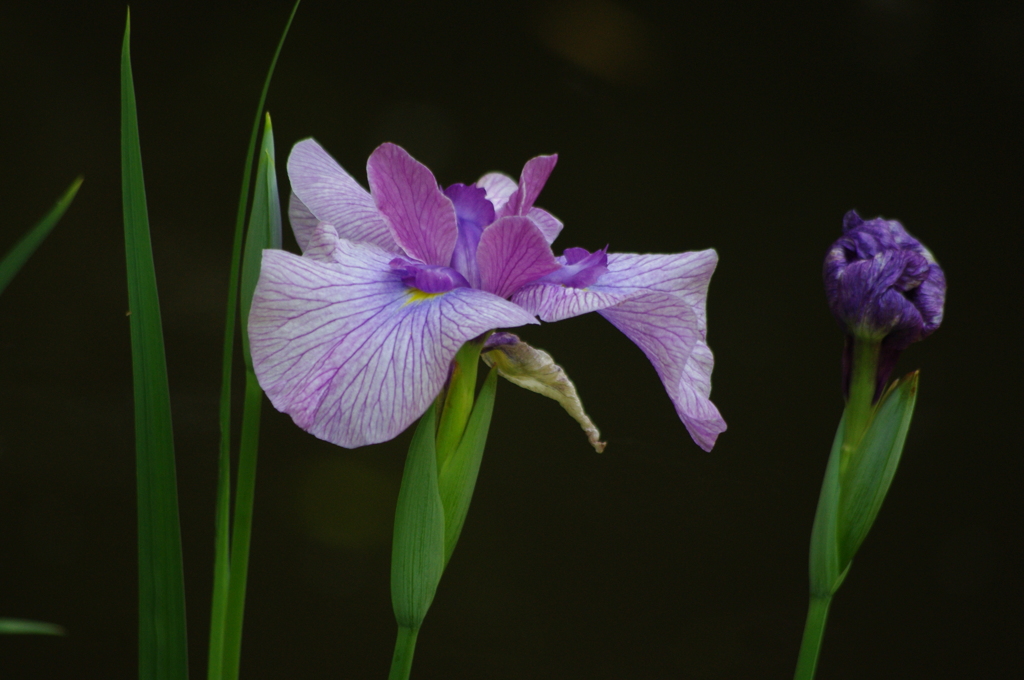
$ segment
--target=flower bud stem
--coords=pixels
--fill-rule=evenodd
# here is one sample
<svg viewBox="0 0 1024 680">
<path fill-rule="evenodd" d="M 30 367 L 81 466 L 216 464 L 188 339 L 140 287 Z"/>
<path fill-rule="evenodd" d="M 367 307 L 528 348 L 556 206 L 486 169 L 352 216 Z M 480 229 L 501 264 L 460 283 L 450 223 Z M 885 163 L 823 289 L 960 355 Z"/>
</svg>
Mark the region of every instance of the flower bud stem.
<svg viewBox="0 0 1024 680">
<path fill-rule="evenodd" d="M 877 372 L 879 356 L 880 342 L 876 340 L 869 340 L 855 337 L 853 341 L 852 368 L 845 415 L 845 429 L 840 462 L 840 477 L 842 478 L 849 466 L 850 461 L 870 423 L 873 413 L 873 405 L 877 384 Z"/>
<path fill-rule="evenodd" d="M 837 489 L 839 496 L 849 492 L 844 481 L 874 416 L 880 341 L 856 337 L 853 340 L 851 373 L 846 407 L 840 427 L 842 431 L 842 441 L 839 451 L 839 476 Z M 834 529 L 829 540 L 837 544 L 825 549 L 826 554 L 817 553 L 813 537 L 811 552 L 812 576 L 812 593 L 794 680 L 813 680 L 815 673 L 829 608 L 832 597 L 844 578 L 849 561 L 837 565 L 840 574 L 835 581 L 815 586 L 815 564 L 829 559 L 827 554 L 830 549 L 837 555 L 843 554 Z M 837 498 L 833 502 L 842 505 L 841 499 Z"/>
<path fill-rule="evenodd" d="M 419 628 L 411 628 L 400 625 L 398 632 L 393 658 L 389 674 L 388 680 L 407 680 L 410 675 Z"/>
<path fill-rule="evenodd" d="M 831 595 L 815 595 L 811 598 L 794 680 L 811 680 L 814 676 L 822 642 L 827 615 L 831 600 Z"/>
</svg>

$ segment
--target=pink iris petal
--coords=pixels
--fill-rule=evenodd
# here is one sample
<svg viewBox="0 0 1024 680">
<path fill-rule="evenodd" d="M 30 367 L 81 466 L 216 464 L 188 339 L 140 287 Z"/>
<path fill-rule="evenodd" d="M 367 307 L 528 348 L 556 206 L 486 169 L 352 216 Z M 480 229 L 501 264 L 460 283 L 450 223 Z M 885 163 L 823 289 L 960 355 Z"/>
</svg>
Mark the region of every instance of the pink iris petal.
<svg viewBox="0 0 1024 680">
<path fill-rule="evenodd" d="M 313 230 L 320 221 L 301 201 L 293 191 L 289 197 L 288 212 L 288 217 L 294 234 L 302 252 L 305 252 L 311 234 Z"/>
<path fill-rule="evenodd" d="M 311 232 L 317 221 L 325 221 L 335 226 L 340 237 L 357 242 L 371 243 L 392 252 L 398 252 L 398 248 L 371 195 L 362 187 L 313 139 L 305 139 L 294 146 L 288 160 L 287 167 L 294 196 L 289 205 L 289 214 L 298 243 L 304 251 Z"/>
<path fill-rule="evenodd" d="M 575 288 L 554 283 L 538 282 L 525 286 L 513 296 L 512 300 L 545 321 L 554 321 L 597 310 L 639 346 L 654 366 L 680 418 L 697 444 L 706 450 L 711 450 L 719 433 L 726 429 L 725 423 L 710 398 L 713 356 L 706 343 L 706 301 L 708 284 L 717 262 L 717 254 L 712 250 L 671 255 L 609 254 L 607 269 L 589 288 Z M 566 262 L 579 260 L 586 252 L 568 249 L 565 258 Z"/>
<path fill-rule="evenodd" d="M 321 262 L 338 262 L 340 243 L 335 226 L 325 222 L 318 222 L 314 229 L 310 232 L 308 242 L 302 257 Z"/>
<path fill-rule="evenodd" d="M 411 256 L 426 264 L 448 266 L 458 237 L 456 214 L 453 204 L 441 191 L 431 171 L 400 147 L 388 143 L 380 146 L 372 153 L 367 164 L 367 174 L 372 194 L 380 213 L 384 215 L 395 241 Z"/>
<path fill-rule="evenodd" d="M 526 215 L 535 222 L 549 244 L 553 243 L 564 226 L 562 222 L 543 209 L 532 206 L 557 160 L 557 156 L 542 156 L 533 159 L 525 165 L 522 176 L 528 179 L 529 185 L 526 192 L 519 192 L 515 181 L 501 173 L 487 173 L 476 182 L 476 186 L 485 189 L 487 200 L 491 202 L 498 216 L 519 215 Z M 517 206 L 529 198 L 529 206 L 521 210 Z"/>
<path fill-rule="evenodd" d="M 514 180 L 510 177 L 502 173 L 495 172 L 484 175 L 474 185 L 486 191 L 486 198 L 493 206 L 495 211 L 499 211 L 507 203 L 509 198 L 516 190 L 517 186 Z"/>
<path fill-rule="evenodd" d="M 545 210 L 533 206 L 526 214 L 533 220 L 544 235 L 549 244 L 553 243 L 563 228 L 563 223 Z"/>
<path fill-rule="evenodd" d="M 705 342 L 697 341 L 684 368 L 683 376 L 679 383 L 677 396 L 673 400 L 677 413 L 696 443 L 706 451 L 711 451 L 719 434 L 728 428 L 717 408 L 710 400 L 711 376 L 714 363 L 712 352 Z"/>
<path fill-rule="evenodd" d="M 629 291 L 650 290 L 678 294 L 693 306 L 702 330 L 706 329 L 706 300 L 709 283 L 718 261 L 717 253 L 712 249 L 707 250 L 664 255 L 609 254 L 608 265 L 609 271 L 599 279 L 598 286 L 603 291 L 624 293 Z"/>
<path fill-rule="evenodd" d="M 525 217 L 506 217 L 498 220 L 483 231 L 476 255 L 483 289 L 504 298 L 509 297 L 525 284 L 533 281 L 559 268 L 558 264 L 542 233 L 530 219 Z"/>
<path fill-rule="evenodd" d="M 537 322 L 520 307 L 484 291 L 461 287 L 444 294 L 425 296 L 413 294 L 389 266 L 393 255 L 373 246 L 338 240 L 330 263 L 274 250 L 264 251 L 263 266 L 250 314 L 249 333 L 255 369 L 261 385 L 276 408 L 291 415 L 296 424 L 320 438 L 348 448 L 384 441 L 395 437 L 423 413 L 442 388 L 454 356 L 462 344 L 488 330 Z M 325 242 L 330 235 L 326 227 L 319 232 Z"/>
<path fill-rule="evenodd" d="M 512 301 L 530 312 L 540 317 L 543 321 L 552 322 L 607 308 L 620 303 L 629 298 L 631 294 L 599 291 L 591 289 L 565 287 L 559 284 L 538 283 L 524 286 L 512 296 Z"/>
<path fill-rule="evenodd" d="M 539 156 L 531 159 L 524 165 L 517 190 L 509 197 L 508 201 L 498 213 L 498 217 L 510 215 L 526 215 L 539 195 L 557 162 L 557 154 L 548 156 Z"/>
<path fill-rule="evenodd" d="M 599 312 L 640 347 L 655 368 L 682 421 L 697 444 L 705 450 L 710 451 L 719 432 L 725 430 L 725 424 L 708 398 L 710 391 L 710 369 L 713 362 L 707 346 L 695 357 L 694 352 L 703 339 L 693 308 L 679 297 L 668 293 L 651 292 L 642 294 Z"/>
</svg>

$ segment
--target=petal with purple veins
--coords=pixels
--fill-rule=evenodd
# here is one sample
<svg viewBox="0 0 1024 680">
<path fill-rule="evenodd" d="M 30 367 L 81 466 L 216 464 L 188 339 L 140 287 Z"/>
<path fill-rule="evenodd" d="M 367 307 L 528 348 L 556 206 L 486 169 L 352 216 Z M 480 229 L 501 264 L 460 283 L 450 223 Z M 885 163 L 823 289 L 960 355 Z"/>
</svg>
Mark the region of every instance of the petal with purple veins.
<svg viewBox="0 0 1024 680">
<path fill-rule="evenodd" d="M 250 345 L 259 382 L 276 408 L 291 415 L 296 424 L 320 438 L 349 448 L 392 439 L 420 416 L 442 388 L 452 360 L 463 343 L 496 327 L 512 327 L 536 322 L 528 313 L 510 302 L 480 290 L 461 288 L 439 295 L 418 294 L 405 286 L 389 265 L 392 255 L 374 247 L 339 239 L 331 264 L 267 249 L 249 320 Z"/>
<path fill-rule="evenodd" d="M 504 298 L 509 297 L 523 286 L 559 268 L 550 247 L 538 228 L 529 218 L 515 216 L 502 218 L 484 230 L 477 251 L 477 257 L 482 289 Z"/>
<path fill-rule="evenodd" d="M 510 177 L 502 173 L 494 172 L 485 175 L 478 180 L 475 185 L 485 190 L 487 200 L 490 201 L 496 211 L 500 211 L 517 188 L 515 181 Z"/>
<path fill-rule="evenodd" d="M 289 197 L 288 212 L 289 221 L 292 227 L 294 234 L 302 252 L 305 253 L 312 232 L 320 221 L 301 201 L 293 191 Z"/>
<path fill-rule="evenodd" d="M 608 259 L 608 273 L 600 278 L 595 288 L 602 291 L 625 293 L 629 291 L 650 290 L 675 294 L 680 296 L 692 306 L 698 317 L 702 331 L 706 326 L 706 302 L 708 286 L 718 260 L 716 250 L 706 250 L 667 255 L 609 254 Z"/>
<path fill-rule="evenodd" d="M 629 298 L 631 294 L 601 291 L 590 289 L 568 287 L 555 283 L 539 283 L 524 286 L 512 296 L 512 301 L 547 322 L 554 322 L 610 307 L 620 303 Z"/>
<path fill-rule="evenodd" d="M 367 173 L 372 195 L 380 212 L 385 217 L 395 241 L 411 256 L 427 264 L 449 266 L 458 235 L 456 214 L 453 202 L 443 194 L 430 170 L 397 145 L 388 143 L 380 146 L 372 153 L 367 164 Z"/>
<path fill-rule="evenodd" d="M 545 210 L 533 206 L 527 213 L 527 216 L 533 220 L 544 235 L 549 244 L 553 243 L 563 228 L 563 223 Z"/>
<path fill-rule="evenodd" d="M 694 440 L 704 449 L 709 451 L 718 432 L 712 433 L 720 419 L 709 399 L 711 358 L 710 351 L 697 350 L 704 340 L 693 308 L 679 296 L 667 293 L 650 292 L 641 294 L 599 312 L 637 345 L 651 361 L 678 413 Z"/>
<path fill-rule="evenodd" d="M 318 221 L 330 222 L 335 227 L 340 237 L 353 241 L 370 243 L 396 253 L 398 248 L 371 195 L 361 186 L 312 138 L 297 143 L 293 148 L 287 163 L 288 174 L 292 185 L 293 197 L 289 205 L 289 215 L 300 248 L 305 249 L 312 229 Z"/>
<path fill-rule="evenodd" d="M 310 231 L 306 248 L 303 257 L 321 262 L 337 262 L 340 240 L 334 226 L 325 222 L 318 222 L 314 228 Z"/>
<path fill-rule="evenodd" d="M 528 213 L 547 181 L 557 162 L 557 154 L 546 156 L 539 156 L 527 161 L 522 170 L 518 187 L 498 212 L 498 217 L 513 215 L 524 215 Z"/>
<path fill-rule="evenodd" d="M 694 347 L 686 364 L 675 396 L 672 400 L 678 414 L 694 441 L 706 451 L 711 451 L 719 434 L 726 430 L 726 424 L 715 405 L 710 401 L 711 377 L 714 362 L 712 352 L 706 343 L 699 341 Z"/>
</svg>

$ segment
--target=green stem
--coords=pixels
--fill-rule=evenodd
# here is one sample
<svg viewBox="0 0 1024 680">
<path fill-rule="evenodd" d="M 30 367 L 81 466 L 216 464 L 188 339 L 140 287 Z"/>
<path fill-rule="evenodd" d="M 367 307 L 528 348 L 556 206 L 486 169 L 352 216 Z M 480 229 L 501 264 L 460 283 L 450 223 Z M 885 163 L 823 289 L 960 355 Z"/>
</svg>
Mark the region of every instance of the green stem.
<svg viewBox="0 0 1024 680">
<path fill-rule="evenodd" d="M 831 595 L 813 595 L 811 598 L 796 670 L 794 680 L 813 680 L 819 656 L 828 612 L 831 600 Z"/>
<path fill-rule="evenodd" d="M 233 520 L 229 583 L 223 649 L 223 679 L 228 680 L 237 680 L 239 671 L 241 642 L 253 513 L 258 442 L 263 393 L 254 374 L 251 370 L 247 374 L 234 513 Z"/>
<path fill-rule="evenodd" d="M 391 668 L 389 673 L 388 680 L 407 680 L 410 676 L 416 642 L 418 636 L 419 628 L 411 628 L 399 626 Z"/>
<path fill-rule="evenodd" d="M 840 476 L 844 473 L 848 467 L 851 457 L 859 445 L 873 414 L 873 404 L 877 381 L 877 372 L 880 342 L 855 338 L 853 342 L 853 362 L 847 404 L 845 411 L 845 429 L 841 455 Z"/>
<path fill-rule="evenodd" d="M 439 471 L 446 459 L 458 446 L 473 408 L 480 352 L 484 344 L 484 339 L 465 343 L 457 354 L 436 438 L 436 451 Z"/>
</svg>

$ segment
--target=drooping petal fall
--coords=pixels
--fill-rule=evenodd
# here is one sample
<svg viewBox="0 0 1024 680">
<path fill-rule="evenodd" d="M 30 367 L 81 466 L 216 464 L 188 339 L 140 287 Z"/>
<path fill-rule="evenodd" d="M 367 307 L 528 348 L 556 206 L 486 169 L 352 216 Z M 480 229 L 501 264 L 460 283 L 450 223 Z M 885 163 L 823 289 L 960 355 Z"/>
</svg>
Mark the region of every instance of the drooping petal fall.
<svg viewBox="0 0 1024 680">
<path fill-rule="evenodd" d="M 598 311 L 607 319 L 639 346 L 655 368 L 679 416 L 696 443 L 707 451 L 711 450 L 719 433 L 727 428 L 710 399 L 710 375 L 713 362 L 693 307 L 679 297 L 668 293 L 650 292 L 635 296 L 615 306 Z"/>
<path fill-rule="evenodd" d="M 463 287 L 441 294 L 426 294 L 407 287 L 389 264 L 393 255 L 373 246 L 334 239 L 330 225 L 321 225 L 311 239 L 320 255 L 330 252 L 329 260 L 297 256 L 276 250 L 264 251 L 263 267 L 250 314 L 249 331 L 254 364 L 260 383 L 276 408 L 290 414 L 297 425 L 321 438 L 347 448 L 385 441 L 396 436 L 421 415 L 442 388 L 455 353 L 467 341 L 490 329 L 537 322 L 520 307 L 487 292 Z"/>
<path fill-rule="evenodd" d="M 711 387 L 710 380 L 713 357 L 706 343 L 706 300 L 708 284 L 717 262 L 717 254 L 712 250 L 670 255 L 608 254 L 607 269 L 590 286 L 579 288 L 557 282 L 563 280 L 572 282 L 587 272 L 574 269 L 594 259 L 600 252 L 587 255 L 570 250 L 559 260 L 565 263 L 563 270 L 547 277 L 551 282 L 538 282 L 525 286 L 513 296 L 512 300 L 545 321 L 556 321 L 592 311 L 598 311 L 637 344 L 653 364 L 682 421 L 698 445 L 709 451 L 726 425 L 709 398 Z"/>
<path fill-rule="evenodd" d="M 631 291 L 650 290 L 679 295 L 694 307 L 702 329 L 706 329 L 706 301 L 709 284 L 718 262 L 715 249 L 664 255 L 608 254 L 608 273 L 600 278 L 600 290 L 624 293 Z"/>
</svg>

